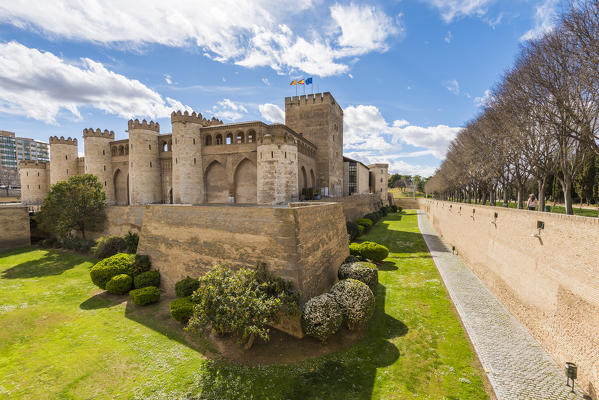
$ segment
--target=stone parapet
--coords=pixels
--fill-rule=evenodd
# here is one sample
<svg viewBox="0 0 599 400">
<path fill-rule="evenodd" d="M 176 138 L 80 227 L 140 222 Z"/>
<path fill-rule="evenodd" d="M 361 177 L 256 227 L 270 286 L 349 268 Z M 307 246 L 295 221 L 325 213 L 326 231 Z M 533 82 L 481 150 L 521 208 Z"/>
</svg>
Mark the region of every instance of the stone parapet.
<svg viewBox="0 0 599 400">
<path fill-rule="evenodd" d="M 49 139 L 49 144 L 64 144 L 77 146 L 78 143 L 76 138 L 73 138 L 69 137 L 65 139 L 64 136 L 59 137 L 55 136 L 51 136 Z"/>
<path fill-rule="evenodd" d="M 19 168 L 22 169 L 28 168 L 33 169 L 49 169 L 51 164 L 47 161 L 40 161 L 26 160 L 22 160 L 20 161 L 19 162 Z"/>
<path fill-rule="evenodd" d="M 115 136 L 115 135 L 114 131 L 110 131 L 106 130 L 102 131 L 99 129 L 93 130 L 95 129 L 90 128 L 88 129 L 83 129 L 83 136 L 84 138 L 89 137 L 97 137 L 109 139 L 114 140 Z"/>
<path fill-rule="evenodd" d="M 203 117 L 201 113 L 192 112 L 191 114 L 187 111 L 182 112 L 180 111 L 173 111 L 171 114 L 171 123 L 183 122 L 184 123 L 194 123 L 199 124 L 204 127 L 211 126 L 222 125 L 223 121 L 218 119 L 214 117 L 210 120 Z"/>
<path fill-rule="evenodd" d="M 128 123 L 128 130 L 130 131 L 134 129 L 141 129 L 154 131 L 158 133 L 160 132 L 160 124 L 157 122 L 151 121 L 148 123 L 144 118 L 140 123 L 139 119 L 134 119 L 136 120 L 129 120 Z"/>
</svg>

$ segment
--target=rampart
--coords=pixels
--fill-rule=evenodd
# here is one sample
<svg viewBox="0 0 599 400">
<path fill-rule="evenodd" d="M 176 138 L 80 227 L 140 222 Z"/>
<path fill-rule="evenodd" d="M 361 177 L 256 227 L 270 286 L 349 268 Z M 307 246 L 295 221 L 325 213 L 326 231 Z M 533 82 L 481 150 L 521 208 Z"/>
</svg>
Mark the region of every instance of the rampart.
<svg viewBox="0 0 599 400">
<path fill-rule="evenodd" d="M 568 361 L 578 364 L 578 382 L 594 399 L 598 398 L 599 390 L 599 290 L 599 249 L 596 244 L 599 233 L 599 219 L 458 203 L 421 199 L 420 203 L 436 230 L 458 253 L 485 284 L 545 348 L 561 366 Z"/>
<path fill-rule="evenodd" d="M 91 232 L 87 235 L 89 238 L 96 239 L 102 236 L 123 236 L 129 231 L 140 233 L 141 232 L 144 216 L 144 206 L 110 206 L 106 208 L 106 218 L 103 230 L 98 232 Z"/>
<path fill-rule="evenodd" d="M 342 215 L 342 206 L 332 203 L 293 203 L 288 207 L 258 206 L 232 206 L 148 205 L 144 207 L 143 227 L 141 231 L 138 253 L 150 255 L 154 267 L 161 272 L 162 286 L 169 294 L 173 294 L 175 282 L 187 276 L 198 277 L 214 265 L 224 263 L 233 266 L 252 266 L 259 262 L 265 262 L 268 269 L 280 276 L 292 281 L 302 293 L 302 302 L 326 291 L 335 282 L 338 267 L 349 253 L 346 230 Z"/>
<path fill-rule="evenodd" d="M 17 248 L 30 245 L 30 228 L 29 215 L 26 206 L 18 205 L 0 205 L 0 235 L 0 251 Z"/>
<path fill-rule="evenodd" d="M 327 199 L 327 201 L 340 203 L 343 207 L 343 211 L 346 221 L 353 221 L 369 213 L 379 210 L 382 204 L 377 194 L 363 194 L 361 195 L 354 195 Z"/>
</svg>

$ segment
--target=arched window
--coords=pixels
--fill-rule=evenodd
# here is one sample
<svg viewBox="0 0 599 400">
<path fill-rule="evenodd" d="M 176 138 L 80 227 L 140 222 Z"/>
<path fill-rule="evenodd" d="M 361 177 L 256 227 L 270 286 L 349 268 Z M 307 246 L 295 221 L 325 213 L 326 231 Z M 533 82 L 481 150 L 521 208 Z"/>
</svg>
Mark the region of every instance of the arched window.
<svg viewBox="0 0 599 400">
<path fill-rule="evenodd" d="M 251 130 L 250 130 L 247 135 L 247 143 L 254 143 L 256 139 L 256 136 L 255 131 Z"/>
<path fill-rule="evenodd" d="M 216 145 L 222 145 L 223 143 L 223 138 L 221 134 L 217 134 L 216 137 Z"/>
<path fill-rule="evenodd" d="M 119 155 L 124 155 L 124 146 L 120 145 L 122 146 L 119 146 Z"/>
<path fill-rule="evenodd" d="M 115 156 L 117 155 L 117 147 L 112 147 L 112 155 Z"/>
<path fill-rule="evenodd" d="M 208 146 L 212 145 L 212 136 L 210 135 L 206 135 L 205 140 L 205 145 Z"/>
<path fill-rule="evenodd" d="M 236 135 L 236 144 L 243 144 L 244 142 L 244 133 L 242 131 L 238 131 Z"/>
<path fill-rule="evenodd" d="M 233 142 L 233 134 L 231 133 L 227 133 L 226 135 L 226 139 L 225 144 L 232 144 Z"/>
<path fill-rule="evenodd" d="M 168 151 L 168 147 L 167 142 L 162 142 L 161 145 L 161 150 L 164 152 Z"/>
</svg>

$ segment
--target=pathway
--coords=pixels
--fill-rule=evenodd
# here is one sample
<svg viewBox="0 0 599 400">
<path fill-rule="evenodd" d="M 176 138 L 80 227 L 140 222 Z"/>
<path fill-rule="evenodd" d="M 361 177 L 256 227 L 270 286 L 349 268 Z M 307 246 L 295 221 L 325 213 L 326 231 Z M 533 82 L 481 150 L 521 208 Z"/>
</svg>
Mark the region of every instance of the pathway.
<svg viewBox="0 0 599 400">
<path fill-rule="evenodd" d="M 565 375 L 563 369 L 554 362 L 541 346 L 463 262 L 460 257 L 451 253 L 435 231 L 423 212 L 419 210 L 418 217 L 419 227 L 442 278 L 494 390 L 498 400 L 525 400 L 584 399 L 583 394 L 577 386 L 576 393 L 571 393 L 571 389 L 565 386 Z"/>
</svg>

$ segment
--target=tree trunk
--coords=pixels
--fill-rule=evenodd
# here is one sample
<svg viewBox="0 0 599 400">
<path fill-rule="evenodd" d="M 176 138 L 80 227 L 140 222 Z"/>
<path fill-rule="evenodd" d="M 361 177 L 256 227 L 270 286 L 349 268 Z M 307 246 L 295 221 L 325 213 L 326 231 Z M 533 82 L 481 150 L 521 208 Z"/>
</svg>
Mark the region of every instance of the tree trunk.
<svg viewBox="0 0 599 400">
<path fill-rule="evenodd" d="M 519 184 L 517 190 L 517 208 L 519 209 L 523 209 L 524 186 L 524 185 Z"/>
<path fill-rule="evenodd" d="M 547 176 L 543 176 L 543 178 L 539 180 L 538 181 L 538 197 L 539 211 L 544 211 L 545 209 L 545 188 Z"/>
<path fill-rule="evenodd" d="M 253 345 L 255 337 L 254 334 L 251 334 L 247 342 L 244 346 L 244 350 L 249 350 Z"/>
<path fill-rule="evenodd" d="M 508 193 L 507 188 L 504 187 L 503 190 L 503 206 L 507 208 L 509 206 L 508 201 Z"/>
<path fill-rule="evenodd" d="M 572 203 L 572 181 L 571 177 L 564 173 L 564 177 L 560 181 L 562 185 L 562 189 L 564 193 L 564 199 L 566 211 L 566 215 L 574 215 Z"/>
</svg>

